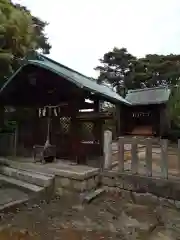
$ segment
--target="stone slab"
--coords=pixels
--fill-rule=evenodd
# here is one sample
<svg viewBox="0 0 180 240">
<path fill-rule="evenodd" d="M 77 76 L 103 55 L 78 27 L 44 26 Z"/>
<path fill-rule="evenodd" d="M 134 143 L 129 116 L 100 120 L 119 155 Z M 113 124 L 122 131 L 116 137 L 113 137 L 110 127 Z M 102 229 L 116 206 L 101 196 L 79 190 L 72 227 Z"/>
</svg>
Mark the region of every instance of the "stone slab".
<svg viewBox="0 0 180 240">
<path fill-rule="evenodd" d="M 20 180 L 25 181 L 29 183 L 38 185 L 39 186 L 46 187 L 52 184 L 53 180 L 53 177 L 48 176 L 31 172 L 19 169 L 9 167 L 5 167 L 3 165 L 0 169 L 0 173 L 4 175 L 12 177 Z"/>
<path fill-rule="evenodd" d="M 48 170 L 50 171 L 50 172 L 58 176 L 64 177 L 68 177 L 72 179 L 83 180 L 84 180 L 93 176 L 95 176 L 99 174 L 99 169 L 94 169 L 88 170 L 84 172 L 77 172 L 70 170 L 58 169 L 52 168 Z"/>
<path fill-rule="evenodd" d="M 42 191 L 43 191 L 44 188 L 39 186 L 34 185 L 29 183 L 24 182 L 20 180 L 14 179 L 10 177 L 4 176 L 0 174 L 0 181 L 4 181 L 4 182 L 9 184 L 13 186 L 17 186 L 15 187 L 23 189 L 33 192 L 38 193 Z"/>
<path fill-rule="evenodd" d="M 24 162 L 20 162 L 11 160 L 6 158 L 0 158 L 0 162 L 3 163 L 8 164 L 10 168 L 11 167 L 29 171 L 40 172 L 44 174 L 48 174 L 55 175 L 63 177 L 66 177 L 79 180 L 83 180 L 93 176 L 95 176 L 99 174 L 99 168 L 95 168 L 87 166 L 81 165 L 71 165 L 59 160 L 55 163 L 51 163 L 42 165 L 43 164 L 38 163 L 26 162 L 26 159 L 24 159 Z"/>
<path fill-rule="evenodd" d="M 105 192 L 105 189 L 104 188 L 101 188 L 97 189 L 94 191 L 88 194 L 84 197 L 83 202 L 89 203 L 91 201 L 95 198 L 99 196 L 100 195 Z"/>
<path fill-rule="evenodd" d="M 25 200 L 23 199 L 28 199 L 28 194 L 24 193 L 24 192 L 19 190 L 19 189 L 10 188 L 6 188 L 4 189 L 0 189 L 0 206 L 1 208 L 6 204 L 16 201 Z"/>
</svg>

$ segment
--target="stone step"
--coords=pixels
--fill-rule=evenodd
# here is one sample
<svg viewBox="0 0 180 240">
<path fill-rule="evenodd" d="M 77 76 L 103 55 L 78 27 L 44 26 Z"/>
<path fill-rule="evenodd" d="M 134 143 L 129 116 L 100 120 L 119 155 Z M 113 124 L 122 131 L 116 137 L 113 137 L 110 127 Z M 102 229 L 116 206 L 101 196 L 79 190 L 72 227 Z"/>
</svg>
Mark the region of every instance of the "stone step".
<svg viewBox="0 0 180 240">
<path fill-rule="evenodd" d="M 29 198 L 29 195 L 26 193 L 16 188 L 8 187 L 7 187 L 6 183 L 5 186 L 0 189 L 0 197 L 1 195 L 0 202 L 0 212 L 8 209 L 9 210 L 15 208 L 13 207 L 21 206 L 23 203 L 28 202 Z"/>
<path fill-rule="evenodd" d="M 37 173 L 32 171 L 15 168 L 11 167 L 3 166 L 0 169 L 0 174 L 17 179 L 18 180 L 24 181 L 31 184 L 43 187 L 47 187 L 53 184 L 53 182 L 54 176 L 50 175 L 45 175 L 42 173 Z"/>
<path fill-rule="evenodd" d="M 18 187 L 16 188 L 27 190 L 31 192 L 38 193 L 42 192 L 44 189 L 43 187 L 39 186 L 29 183 L 16 179 L 13 178 L 8 176 L 3 176 L 5 175 L 0 174 L 0 181 L 2 181 L 6 183 L 7 184 L 14 186 Z"/>
</svg>

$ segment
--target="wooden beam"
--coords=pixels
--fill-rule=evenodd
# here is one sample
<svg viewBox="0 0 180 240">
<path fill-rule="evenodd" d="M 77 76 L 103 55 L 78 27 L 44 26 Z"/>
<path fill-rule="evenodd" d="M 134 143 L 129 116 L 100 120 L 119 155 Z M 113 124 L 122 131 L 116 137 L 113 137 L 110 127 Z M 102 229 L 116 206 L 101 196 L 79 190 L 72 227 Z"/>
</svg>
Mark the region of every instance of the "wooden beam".
<svg viewBox="0 0 180 240">
<path fill-rule="evenodd" d="M 92 112 L 82 112 L 78 114 L 77 117 L 79 119 L 83 120 L 88 119 L 86 120 L 91 119 L 97 119 L 99 118 L 104 119 L 108 119 L 112 118 L 112 114 L 107 112 L 98 112 L 100 113 Z"/>
</svg>

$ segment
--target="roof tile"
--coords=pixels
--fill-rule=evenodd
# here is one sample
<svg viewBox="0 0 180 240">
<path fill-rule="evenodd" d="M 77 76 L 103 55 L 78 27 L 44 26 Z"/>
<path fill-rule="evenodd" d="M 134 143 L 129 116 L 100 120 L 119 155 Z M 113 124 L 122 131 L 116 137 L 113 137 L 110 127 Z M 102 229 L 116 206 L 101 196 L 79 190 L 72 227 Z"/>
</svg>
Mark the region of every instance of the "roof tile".
<svg viewBox="0 0 180 240">
<path fill-rule="evenodd" d="M 153 88 L 147 88 L 143 89 L 129 90 L 125 98 L 125 99 L 133 105 L 140 105 L 157 104 L 164 103 L 168 101 L 170 96 L 170 89 L 166 87 L 157 87 Z"/>
</svg>

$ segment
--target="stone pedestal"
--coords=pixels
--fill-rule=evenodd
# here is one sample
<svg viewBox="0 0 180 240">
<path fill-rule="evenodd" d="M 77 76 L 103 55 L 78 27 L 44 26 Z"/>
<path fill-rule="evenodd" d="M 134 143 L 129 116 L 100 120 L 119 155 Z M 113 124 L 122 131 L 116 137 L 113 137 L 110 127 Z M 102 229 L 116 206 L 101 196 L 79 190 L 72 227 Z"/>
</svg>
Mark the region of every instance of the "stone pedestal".
<svg viewBox="0 0 180 240">
<path fill-rule="evenodd" d="M 111 167 L 112 163 L 112 132 L 110 130 L 106 130 L 104 133 L 104 152 L 103 150 L 104 154 L 104 169 L 109 169 Z"/>
</svg>

